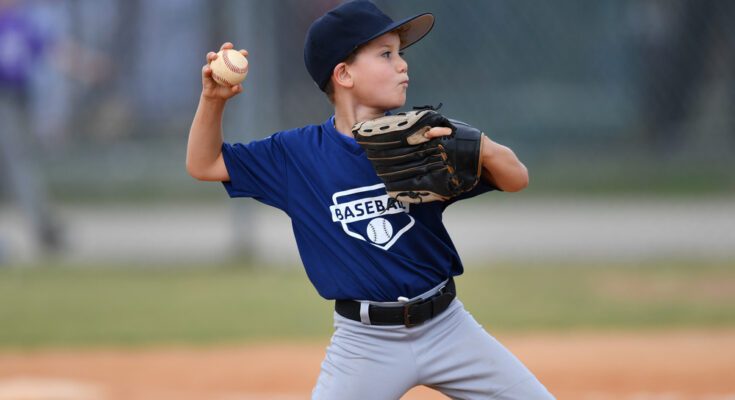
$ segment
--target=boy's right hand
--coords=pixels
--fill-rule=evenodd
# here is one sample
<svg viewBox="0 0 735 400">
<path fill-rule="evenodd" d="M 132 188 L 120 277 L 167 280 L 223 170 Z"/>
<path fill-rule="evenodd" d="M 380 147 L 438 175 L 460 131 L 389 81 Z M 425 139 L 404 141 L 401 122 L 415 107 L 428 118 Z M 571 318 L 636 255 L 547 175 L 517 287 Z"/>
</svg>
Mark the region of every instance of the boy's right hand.
<svg viewBox="0 0 735 400">
<path fill-rule="evenodd" d="M 212 71 L 210 67 L 211 62 L 217 58 L 217 52 L 209 52 L 206 57 L 207 63 L 202 69 L 202 83 L 203 87 L 202 92 L 202 96 L 209 99 L 220 100 L 226 100 L 242 92 L 243 90 L 242 84 L 235 85 L 230 87 L 219 85 L 212 77 Z M 233 49 L 234 45 L 230 42 L 226 42 L 221 46 L 220 50 L 229 49 Z M 246 58 L 249 53 L 245 50 L 239 50 Z"/>
</svg>

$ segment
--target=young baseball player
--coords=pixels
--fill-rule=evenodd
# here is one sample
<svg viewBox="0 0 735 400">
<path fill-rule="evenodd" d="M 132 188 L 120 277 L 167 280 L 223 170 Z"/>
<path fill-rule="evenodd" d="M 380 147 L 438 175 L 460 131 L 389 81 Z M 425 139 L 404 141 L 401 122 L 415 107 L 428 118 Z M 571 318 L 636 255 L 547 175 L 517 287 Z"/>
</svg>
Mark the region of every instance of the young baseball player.
<svg viewBox="0 0 735 400">
<path fill-rule="evenodd" d="M 217 85 L 207 64 L 202 69 L 203 90 L 189 136 L 186 170 L 197 180 L 222 181 L 230 197 L 250 197 L 288 213 L 304 267 L 312 284 L 324 299 L 335 300 L 334 333 L 312 395 L 313 399 L 398 399 L 415 385 L 426 385 L 456 399 L 548 399 L 553 397 L 525 366 L 481 327 L 456 298 L 457 291 L 452 277 L 463 273 L 462 263 L 442 221 L 442 211 L 456 201 L 493 190 L 519 191 L 528 184 L 527 170 L 510 149 L 483 137 L 481 182 L 472 190 L 449 200 L 417 204 L 390 201 L 384 186 L 352 133 L 353 124 L 385 115 L 388 111 L 404 106 L 409 81 L 408 68 L 401 51 L 424 37 L 433 28 L 434 15 L 426 13 L 395 22 L 368 1 L 355 1 L 342 4 L 315 21 L 307 34 L 304 53 L 306 66 L 312 78 L 334 106 L 334 114 L 321 124 L 283 131 L 246 144 L 223 143 L 221 122 L 226 101 L 244 90 L 241 85 L 229 87 Z M 425 135 L 436 138 L 451 133 L 449 128 L 434 127 Z M 213 51 L 206 56 L 209 63 L 217 57 Z M 221 48 L 233 48 L 227 42 Z"/>
</svg>

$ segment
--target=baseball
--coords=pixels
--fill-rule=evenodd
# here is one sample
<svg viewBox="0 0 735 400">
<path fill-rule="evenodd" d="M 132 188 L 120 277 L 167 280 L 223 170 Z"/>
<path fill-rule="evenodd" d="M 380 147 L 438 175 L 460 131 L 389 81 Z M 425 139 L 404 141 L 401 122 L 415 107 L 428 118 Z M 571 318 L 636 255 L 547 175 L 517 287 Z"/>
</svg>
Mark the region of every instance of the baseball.
<svg viewBox="0 0 735 400">
<path fill-rule="evenodd" d="M 226 49 L 218 52 L 215 60 L 211 62 L 210 67 L 212 71 L 212 78 L 219 84 L 225 86 L 233 86 L 242 82 L 246 77 L 248 70 L 248 60 L 238 51 L 230 49 Z"/>
<path fill-rule="evenodd" d="M 374 243 L 379 244 L 383 244 L 387 242 L 392 238 L 393 230 L 391 223 L 387 220 L 383 218 L 376 218 L 371 220 L 367 227 L 367 234 L 369 239 Z"/>
</svg>

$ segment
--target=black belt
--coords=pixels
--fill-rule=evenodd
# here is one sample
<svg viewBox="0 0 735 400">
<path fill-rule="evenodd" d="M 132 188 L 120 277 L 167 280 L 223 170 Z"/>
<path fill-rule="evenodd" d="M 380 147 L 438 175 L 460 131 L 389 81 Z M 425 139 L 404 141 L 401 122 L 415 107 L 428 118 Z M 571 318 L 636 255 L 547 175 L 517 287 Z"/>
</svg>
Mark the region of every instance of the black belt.
<svg viewBox="0 0 735 400">
<path fill-rule="evenodd" d="M 446 285 L 429 298 L 423 299 L 420 298 L 402 305 L 392 306 L 383 306 L 372 304 L 369 305 L 368 314 L 371 325 L 403 325 L 410 327 L 418 325 L 440 314 L 447 309 L 449 305 L 456 296 L 456 288 L 453 280 L 451 277 Z M 357 301 L 347 300 L 337 300 L 335 303 L 335 311 L 342 316 L 349 319 L 357 321 L 361 321 L 360 311 L 361 303 Z"/>
</svg>

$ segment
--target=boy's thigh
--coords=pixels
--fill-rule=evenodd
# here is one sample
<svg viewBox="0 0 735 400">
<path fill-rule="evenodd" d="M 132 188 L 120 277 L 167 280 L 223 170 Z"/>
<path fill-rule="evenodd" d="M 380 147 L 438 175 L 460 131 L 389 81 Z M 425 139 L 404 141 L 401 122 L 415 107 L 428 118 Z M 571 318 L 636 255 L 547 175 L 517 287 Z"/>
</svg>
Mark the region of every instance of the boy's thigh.
<svg viewBox="0 0 735 400">
<path fill-rule="evenodd" d="M 486 399 L 499 400 L 553 400 L 554 398 L 543 385 L 539 382 L 535 376 L 531 375 L 515 384 L 498 391 L 492 391 L 488 392 L 482 385 L 478 386 L 457 385 L 437 386 L 429 386 L 453 399 L 474 400 Z"/>
<path fill-rule="evenodd" d="M 530 371 L 507 349 L 480 326 L 468 312 L 462 308 L 453 314 L 451 323 L 445 329 L 437 330 L 437 334 L 422 349 L 421 364 L 423 372 L 420 383 L 438 390 L 454 399 L 519 399 L 530 400 L 554 398 Z"/>
<path fill-rule="evenodd" d="M 346 331 L 338 328 L 333 336 L 321 366 L 321 371 L 312 395 L 312 400 L 330 400 L 334 399 L 347 400 L 355 399 L 396 400 L 414 386 L 416 381 L 415 363 L 409 347 L 399 341 L 386 340 L 378 335 L 366 335 L 350 330 Z"/>
</svg>

